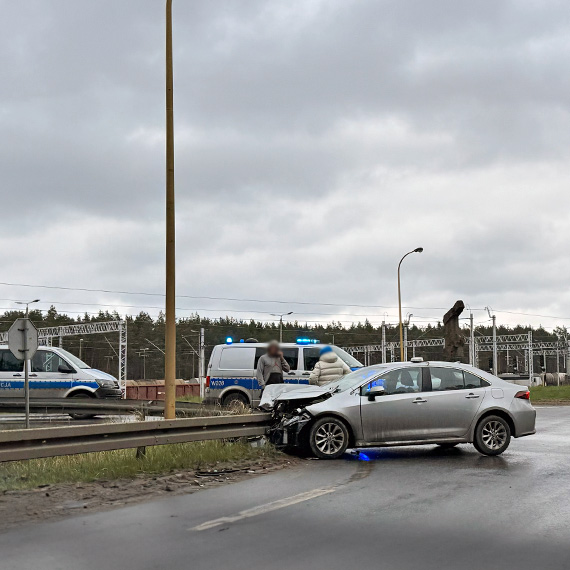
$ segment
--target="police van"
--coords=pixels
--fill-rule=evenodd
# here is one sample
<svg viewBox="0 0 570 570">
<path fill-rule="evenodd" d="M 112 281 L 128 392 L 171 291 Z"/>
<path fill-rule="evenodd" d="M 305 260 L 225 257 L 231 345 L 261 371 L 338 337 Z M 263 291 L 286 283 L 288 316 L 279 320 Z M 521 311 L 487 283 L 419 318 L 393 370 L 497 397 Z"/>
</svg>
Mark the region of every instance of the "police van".
<svg viewBox="0 0 570 570">
<path fill-rule="evenodd" d="M 231 405 L 238 402 L 248 406 L 258 404 L 261 396 L 261 387 L 256 378 L 256 371 L 259 358 L 266 353 L 268 343 L 246 342 L 233 343 L 232 339 L 228 338 L 226 344 L 216 345 L 211 355 L 207 371 L 205 395 L 205 403 L 218 403 L 225 406 Z M 310 374 L 319 359 L 321 347 L 328 346 L 312 339 L 299 338 L 296 343 L 281 343 L 280 347 L 284 357 L 290 367 L 290 372 L 284 372 L 284 382 L 290 384 L 308 384 Z M 330 345 L 334 352 L 353 370 L 363 366 L 359 361 L 337 346 Z"/>
<path fill-rule="evenodd" d="M 120 399 L 122 395 L 118 381 L 112 376 L 104 372 L 92 368 L 69 352 L 61 348 L 54 347 L 40 346 L 34 356 L 29 362 L 29 378 L 30 398 L 105 398 Z M 0 345 L 0 397 L 24 397 L 24 363 L 13 355 L 6 345 Z"/>
</svg>

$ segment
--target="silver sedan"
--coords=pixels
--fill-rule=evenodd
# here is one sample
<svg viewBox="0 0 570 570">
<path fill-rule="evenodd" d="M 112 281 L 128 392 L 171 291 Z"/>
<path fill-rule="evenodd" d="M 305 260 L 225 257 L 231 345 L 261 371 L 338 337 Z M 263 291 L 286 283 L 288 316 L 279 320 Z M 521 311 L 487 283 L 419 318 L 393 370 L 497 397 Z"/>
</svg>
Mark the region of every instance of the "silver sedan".
<svg viewBox="0 0 570 570">
<path fill-rule="evenodd" d="M 507 449 L 511 439 L 534 434 L 536 412 L 530 402 L 530 394 L 527 388 L 511 384 L 483 371 L 464 364 L 444 362 L 415 362 L 377 365 L 359 369 L 336 381 L 320 387 L 312 386 L 283 393 L 273 400 L 276 423 L 271 430 L 271 440 L 280 447 L 307 447 L 319 458 L 332 459 L 339 457 L 349 448 L 428 444 L 436 444 L 443 447 L 452 447 L 460 443 L 472 443 L 479 452 L 486 455 L 499 455 Z"/>
</svg>

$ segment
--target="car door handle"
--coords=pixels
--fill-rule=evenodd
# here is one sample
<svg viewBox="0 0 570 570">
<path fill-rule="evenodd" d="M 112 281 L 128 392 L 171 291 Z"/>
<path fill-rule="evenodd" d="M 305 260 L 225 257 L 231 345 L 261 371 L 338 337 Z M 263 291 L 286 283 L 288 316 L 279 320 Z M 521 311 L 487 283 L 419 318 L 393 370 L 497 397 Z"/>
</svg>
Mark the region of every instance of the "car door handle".
<svg viewBox="0 0 570 570">
<path fill-rule="evenodd" d="M 425 403 L 428 401 L 425 399 L 419 398 L 415 398 L 417 399 L 413 400 L 413 403 L 417 404 L 421 403 Z"/>
<path fill-rule="evenodd" d="M 475 399 L 480 397 L 480 395 L 471 393 L 468 395 L 464 397 L 467 399 Z"/>
<path fill-rule="evenodd" d="M 308 372 L 304 372 L 306 373 L 302 373 L 302 376 L 310 376 L 310 373 Z"/>
<path fill-rule="evenodd" d="M 294 375 L 296 373 L 291 371 L 287 373 L 290 375 Z"/>
<path fill-rule="evenodd" d="M 23 375 L 19 373 L 16 374 L 13 374 L 13 377 L 20 377 Z"/>
<path fill-rule="evenodd" d="M 37 377 L 37 374 L 31 374 L 28 376 L 33 377 Z"/>
</svg>

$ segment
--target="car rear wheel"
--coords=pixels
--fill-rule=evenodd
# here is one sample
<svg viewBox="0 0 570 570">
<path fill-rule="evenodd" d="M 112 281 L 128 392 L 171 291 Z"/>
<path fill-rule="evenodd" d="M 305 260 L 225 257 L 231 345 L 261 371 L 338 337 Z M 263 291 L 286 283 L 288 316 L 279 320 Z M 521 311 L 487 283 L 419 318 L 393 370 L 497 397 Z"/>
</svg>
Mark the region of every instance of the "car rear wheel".
<svg viewBox="0 0 570 570">
<path fill-rule="evenodd" d="M 319 420 L 312 426 L 309 438 L 310 447 L 315 456 L 322 459 L 335 459 L 341 456 L 347 449 L 349 442 L 349 435 L 347 427 L 340 419 L 332 417 L 327 417 Z"/>
<path fill-rule="evenodd" d="M 509 447 L 511 436 L 511 431 L 508 422 L 500 416 L 491 415 L 486 417 L 480 421 L 475 430 L 474 445 L 479 452 L 485 455 L 494 456 L 502 453 Z"/>
</svg>

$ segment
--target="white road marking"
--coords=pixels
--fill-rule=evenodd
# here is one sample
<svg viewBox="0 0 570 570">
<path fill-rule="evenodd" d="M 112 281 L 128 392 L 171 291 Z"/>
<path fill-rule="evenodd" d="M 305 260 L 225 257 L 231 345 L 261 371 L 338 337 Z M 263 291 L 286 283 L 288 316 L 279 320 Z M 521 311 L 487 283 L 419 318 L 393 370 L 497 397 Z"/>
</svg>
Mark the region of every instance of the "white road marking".
<svg viewBox="0 0 570 570">
<path fill-rule="evenodd" d="M 242 511 L 235 515 L 211 520 L 189 529 L 192 531 L 201 531 L 210 529 L 223 524 L 235 522 L 247 518 L 249 518 L 280 509 L 296 504 L 313 499 L 318 497 L 335 491 L 335 488 L 326 488 L 324 489 L 316 489 L 286 498 L 264 504 Z"/>
</svg>

